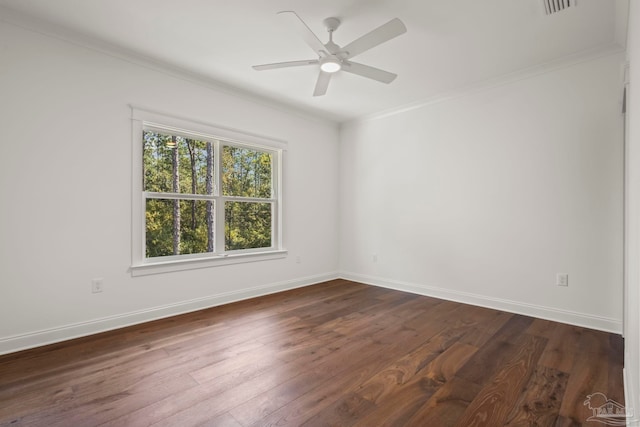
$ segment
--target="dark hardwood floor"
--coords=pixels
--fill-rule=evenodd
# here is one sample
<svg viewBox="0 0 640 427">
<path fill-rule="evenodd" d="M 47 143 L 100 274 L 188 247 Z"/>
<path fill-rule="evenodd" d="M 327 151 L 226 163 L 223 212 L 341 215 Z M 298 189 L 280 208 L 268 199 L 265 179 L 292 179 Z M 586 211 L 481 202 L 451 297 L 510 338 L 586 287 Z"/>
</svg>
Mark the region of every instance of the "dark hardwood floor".
<svg viewBox="0 0 640 427">
<path fill-rule="evenodd" d="M 245 426 L 559 426 L 604 425 L 585 421 L 593 412 L 583 404 L 588 395 L 599 392 L 624 405 L 622 376 L 623 344 L 621 336 L 553 322 L 338 280 L 0 357 L 0 425 L 5 426 Z"/>
</svg>

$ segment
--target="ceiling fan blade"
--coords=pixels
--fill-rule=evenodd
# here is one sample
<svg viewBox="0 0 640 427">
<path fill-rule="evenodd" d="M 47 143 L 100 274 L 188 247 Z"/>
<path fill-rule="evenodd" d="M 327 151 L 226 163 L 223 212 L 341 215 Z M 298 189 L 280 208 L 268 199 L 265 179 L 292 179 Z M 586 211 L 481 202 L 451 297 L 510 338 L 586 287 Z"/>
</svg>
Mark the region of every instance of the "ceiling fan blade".
<svg viewBox="0 0 640 427">
<path fill-rule="evenodd" d="M 364 77 L 372 79 L 384 83 L 391 83 L 397 76 L 396 74 L 392 73 L 379 69 L 369 66 L 358 63 L 348 61 L 344 61 L 342 69 L 343 71 L 358 75 Z"/>
<path fill-rule="evenodd" d="M 320 71 L 313 95 L 314 96 L 321 96 L 326 94 L 328 87 L 332 74 L 322 71 Z"/>
<path fill-rule="evenodd" d="M 342 49 L 348 53 L 346 59 L 351 58 L 400 35 L 407 31 L 406 27 L 400 19 L 395 18 L 390 21 L 375 29 L 352 42 Z"/>
<path fill-rule="evenodd" d="M 283 68 L 290 67 L 313 65 L 320 63 L 318 60 L 301 60 L 299 61 L 291 61 L 287 62 L 256 65 L 252 66 L 253 69 L 260 71 L 266 70 Z"/>
<path fill-rule="evenodd" d="M 293 11 L 282 11 L 277 14 L 281 14 L 291 21 L 298 31 L 298 32 L 303 39 L 318 55 L 320 57 L 329 56 L 325 46 L 311 30 L 301 18 Z"/>
</svg>

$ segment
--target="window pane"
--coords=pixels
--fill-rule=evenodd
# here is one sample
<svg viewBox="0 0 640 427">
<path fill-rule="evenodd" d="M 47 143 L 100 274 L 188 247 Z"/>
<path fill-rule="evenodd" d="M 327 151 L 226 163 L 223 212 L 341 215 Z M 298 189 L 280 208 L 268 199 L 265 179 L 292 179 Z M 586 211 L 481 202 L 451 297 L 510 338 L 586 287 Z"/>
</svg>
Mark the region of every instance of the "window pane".
<svg viewBox="0 0 640 427">
<path fill-rule="evenodd" d="M 146 206 L 146 258 L 174 255 L 213 252 L 214 248 L 214 201 L 154 199 L 147 199 Z"/>
<path fill-rule="evenodd" d="M 272 203 L 225 202 L 225 250 L 233 250 L 257 248 L 267 248 L 272 246 Z"/>
<path fill-rule="evenodd" d="M 210 142 L 186 138 L 179 136 L 148 131 L 143 131 L 143 191 L 197 194 L 212 194 L 214 181 L 214 155 L 212 146 Z"/>
<path fill-rule="evenodd" d="M 272 198 L 272 185 L 271 181 L 272 173 L 272 157 L 270 153 L 245 148 L 241 148 L 229 146 L 224 146 L 222 150 L 223 161 L 222 170 L 222 186 L 223 194 L 227 196 L 247 197 Z"/>
</svg>

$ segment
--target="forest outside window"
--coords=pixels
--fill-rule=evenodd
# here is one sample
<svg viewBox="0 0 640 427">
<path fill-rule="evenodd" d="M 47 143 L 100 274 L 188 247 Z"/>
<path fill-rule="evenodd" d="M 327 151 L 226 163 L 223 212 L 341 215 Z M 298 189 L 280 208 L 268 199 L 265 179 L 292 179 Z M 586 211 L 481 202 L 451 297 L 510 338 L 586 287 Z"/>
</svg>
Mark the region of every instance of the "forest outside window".
<svg viewBox="0 0 640 427">
<path fill-rule="evenodd" d="M 217 260 L 282 252 L 280 238 L 279 220 L 281 205 L 279 193 L 281 150 L 265 146 L 142 121 L 133 132 L 139 131 L 139 143 L 140 156 L 136 156 L 140 162 L 141 182 L 141 206 L 137 209 L 143 237 L 141 244 L 134 244 L 133 268 L 152 265 Z"/>
</svg>

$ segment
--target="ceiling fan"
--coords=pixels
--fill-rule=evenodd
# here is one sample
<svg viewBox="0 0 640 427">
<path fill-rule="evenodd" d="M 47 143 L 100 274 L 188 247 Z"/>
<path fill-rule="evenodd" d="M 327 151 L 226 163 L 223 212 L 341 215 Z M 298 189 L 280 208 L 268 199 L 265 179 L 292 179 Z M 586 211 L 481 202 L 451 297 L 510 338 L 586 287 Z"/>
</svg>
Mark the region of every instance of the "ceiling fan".
<svg viewBox="0 0 640 427">
<path fill-rule="evenodd" d="M 383 70 L 351 61 L 353 57 L 396 37 L 406 32 L 406 27 L 400 19 L 395 18 L 357 39 L 344 47 L 339 46 L 333 42 L 333 32 L 340 26 L 340 20 L 333 17 L 327 18 L 323 22 L 329 33 L 329 43 L 323 44 L 300 17 L 293 11 L 283 11 L 279 13 L 291 20 L 302 38 L 314 51 L 318 55 L 318 59 L 304 60 L 258 65 L 252 67 L 259 71 L 281 68 L 314 65 L 319 64 L 320 70 L 313 96 L 321 96 L 326 94 L 329 83 L 333 74 L 341 70 L 347 72 L 385 83 L 391 83 L 398 75 Z"/>
</svg>

